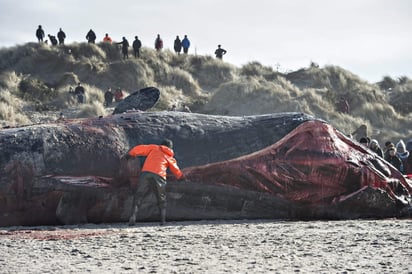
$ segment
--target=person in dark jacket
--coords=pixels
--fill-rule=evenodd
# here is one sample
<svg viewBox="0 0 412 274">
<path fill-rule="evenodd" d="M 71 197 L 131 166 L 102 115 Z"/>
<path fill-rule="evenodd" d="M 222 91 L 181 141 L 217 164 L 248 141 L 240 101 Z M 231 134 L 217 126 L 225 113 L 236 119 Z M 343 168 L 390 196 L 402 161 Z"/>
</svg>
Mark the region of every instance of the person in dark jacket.
<svg viewBox="0 0 412 274">
<path fill-rule="evenodd" d="M 48 36 L 52 45 L 54 46 L 58 44 L 58 42 L 55 36 L 48 34 Z"/>
<path fill-rule="evenodd" d="M 367 147 L 369 147 L 369 142 L 370 144 L 369 137 L 365 136 L 367 137 L 362 137 L 359 139 L 359 143 L 364 146 Z"/>
<path fill-rule="evenodd" d="M 406 149 L 409 153 L 408 158 L 406 159 L 404 168 L 405 174 L 412 174 L 412 139 L 411 139 L 407 142 L 406 147 Z"/>
<path fill-rule="evenodd" d="M 386 141 L 388 142 L 385 142 L 385 147 L 383 151 L 384 155 L 384 159 L 385 158 L 387 157 L 389 152 L 389 148 L 394 147 L 396 146 L 390 141 Z"/>
<path fill-rule="evenodd" d="M 402 161 L 401 172 L 405 174 L 406 172 L 406 167 L 407 163 L 406 163 L 410 153 L 408 152 L 410 151 L 406 150 L 406 146 L 403 140 L 399 140 L 399 141 L 396 145 L 396 149 L 397 155 L 401 161 L 401 163 Z"/>
<path fill-rule="evenodd" d="M 80 84 L 82 83 L 78 83 L 78 85 L 75 89 L 74 94 L 76 95 L 78 103 L 82 104 L 84 103 L 85 91 L 84 87 Z"/>
<path fill-rule="evenodd" d="M 86 38 L 89 44 L 90 43 L 95 43 L 96 37 L 96 36 L 95 32 L 91 29 L 90 29 L 86 36 Z"/>
<path fill-rule="evenodd" d="M 187 39 L 187 35 L 185 35 L 181 43 L 183 48 L 183 52 L 186 54 L 188 54 L 188 51 L 190 46 L 190 42 L 188 38 Z"/>
<path fill-rule="evenodd" d="M 404 172 L 406 174 L 412 174 L 412 154 L 411 152 L 406 160 L 405 159 Z M 412 180 L 412 177 L 411 178 Z"/>
<path fill-rule="evenodd" d="M 60 28 L 58 34 L 57 32 L 57 37 L 59 41 L 59 45 L 63 45 L 64 43 L 64 41 L 66 37 L 66 35 L 64 31 L 62 31 L 62 28 Z"/>
<path fill-rule="evenodd" d="M 39 44 L 41 41 L 42 43 L 45 36 L 44 30 L 43 30 L 41 25 L 39 25 L 37 30 L 36 31 L 36 36 L 38 40 Z"/>
<path fill-rule="evenodd" d="M 123 37 L 121 42 L 115 43 L 117 44 L 121 44 L 122 46 L 123 60 L 128 59 L 128 52 L 129 44 L 128 40 L 124 37 Z"/>
<path fill-rule="evenodd" d="M 221 59 L 223 58 L 223 54 L 224 55 L 228 52 L 225 49 L 221 48 L 221 45 L 218 45 L 218 47 L 215 51 L 216 58 Z"/>
<path fill-rule="evenodd" d="M 104 95 L 105 101 L 105 106 L 108 107 L 113 103 L 113 96 L 114 96 L 112 92 L 111 93 L 111 88 L 108 88 Z"/>
<path fill-rule="evenodd" d="M 394 166 L 397 170 L 401 171 L 402 162 L 398 156 L 397 156 L 396 152 L 396 148 L 393 146 L 388 149 L 388 154 L 385 158 L 385 160 Z"/>
<path fill-rule="evenodd" d="M 179 36 L 176 36 L 176 39 L 174 41 L 174 49 L 177 54 L 180 55 L 182 47 L 182 44 L 180 39 Z"/>
<path fill-rule="evenodd" d="M 138 36 L 135 36 L 135 39 L 132 46 L 133 46 L 134 54 L 135 57 L 138 58 L 140 57 L 140 50 L 142 46 L 142 44 L 140 40 L 139 41 Z"/>
<path fill-rule="evenodd" d="M 174 157 L 172 140 L 166 139 L 159 145 L 152 144 L 148 145 L 138 145 L 134 147 L 126 154 L 124 158 L 127 159 L 138 156 L 146 156 L 141 172 L 140 178 L 134 198 L 132 209 L 132 214 L 129 219 L 129 225 L 134 225 L 136 220 L 136 215 L 144 200 L 148 198 L 152 189 L 155 191 L 158 205 L 160 211 L 161 223 L 165 225 L 166 219 L 166 183 L 167 168 L 179 179 L 183 178 L 183 174 L 179 168 Z"/>
</svg>

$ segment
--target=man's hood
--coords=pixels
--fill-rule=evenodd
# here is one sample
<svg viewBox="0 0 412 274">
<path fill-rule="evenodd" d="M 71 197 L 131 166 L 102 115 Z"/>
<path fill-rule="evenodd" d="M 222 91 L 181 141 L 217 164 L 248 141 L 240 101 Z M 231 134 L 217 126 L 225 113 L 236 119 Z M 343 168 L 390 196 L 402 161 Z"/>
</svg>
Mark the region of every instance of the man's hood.
<svg viewBox="0 0 412 274">
<path fill-rule="evenodd" d="M 162 145 L 160 145 L 160 149 L 167 155 L 171 157 L 175 156 L 174 155 L 174 151 L 170 148 L 166 146 Z"/>
</svg>

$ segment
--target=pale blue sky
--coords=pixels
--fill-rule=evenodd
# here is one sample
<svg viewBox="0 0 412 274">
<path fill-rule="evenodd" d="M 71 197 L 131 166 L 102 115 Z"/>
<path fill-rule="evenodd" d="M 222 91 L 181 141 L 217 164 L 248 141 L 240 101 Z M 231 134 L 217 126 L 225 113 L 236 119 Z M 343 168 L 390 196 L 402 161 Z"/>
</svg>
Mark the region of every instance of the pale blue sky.
<svg viewBox="0 0 412 274">
<path fill-rule="evenodd" d="M 276 68 L 278 64 L 281 71 L 288 71 L 307 67 L 312 60 L 322 66 L 330 64 L 340 66 L 370 82 L 377 82 L 387 75 L 396 78 L 404 75 L 412 79 L 412 0 L 347 0 L 343 1 L 323 0 L 137 0 L 106 1 L 102 0 L 0 0 L 0 47 L 8 47 L 36 40 L 34 33 L 38 25 L 42 25 L 46 33 L 56 34 L 60 27 L 67 33 L 67 43 L 85 41 L 85 35 L 90 28 L 94 29 L 100 41 L 107 31 L 113 39 L 119 41 L 125 35 L 131 43 L 135 34 L 140 37 L 144 46 L 153 47 L 154 39 L 158 33 L 163 37 L 166 48 L 172 49 L 174 37 L 187 34 L 193 45 L 188 53 L 207 54 L 212 55 L 217 45 L 221 44 L 228 52 L 224 60 L 238 66 L 254 61 Z"/>
</svg>

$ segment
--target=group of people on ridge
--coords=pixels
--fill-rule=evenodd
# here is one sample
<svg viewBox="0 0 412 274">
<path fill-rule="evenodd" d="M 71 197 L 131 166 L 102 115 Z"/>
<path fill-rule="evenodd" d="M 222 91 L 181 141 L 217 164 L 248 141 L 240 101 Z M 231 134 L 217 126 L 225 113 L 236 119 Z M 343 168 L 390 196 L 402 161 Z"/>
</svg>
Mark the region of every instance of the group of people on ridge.
<svg viewBox="0 0 412 274">
<path fill-rule="evenodd" d="M 179 56 L 183 47 L 183 52 L 184 54 L 188 54 L 188 51 L 190 46 L 190 42 L 187 36 L 186 34 L 182 40 L 180 40 L 179 36 L 176 36 L 176 38 L 174 42 L 174 50 Z"/>
<path fill-rule="evenodd" d="M 188 54 L 190 46 L 190 41 L 185 34 L 184 37 L 181 41 L 178 35 L 174 41 L 174 50 L 179 56 L 183 48 L 183 54 Z M 48 34 L 48 36 L 52 45 L 63 45 L 66 38 L 65 32 L 60 28 L 57 34 L 58 42 L 55 36 Z M 128 52 L 130 45 L 126 37 L 123 37 L 121 42 L 115 43 L 122 46 L 121 47 L 124 60 L 129 58 Z M 141 41 L 139 39 L 136 35 L 132 45 L 135 57 L 138 58 L 140 57 L 140 52 L 142 45 Z M 36 36 L 39 43 L 48 41 L 44 41 L 45 33 L 41 25 L 39 25 L 36 31 Z M 86 39 L 88 43 L 95 43 L 97 38 L 96 34 L 91 28 L 86 35 Z M 158 34 L 155 40 L 154 47 L 157 51 L 161 51 L 163 48 L 163 40 L 160 36 L 160 34 Z M 218 47 L 215 51 L 216 58 L 221 59 L 228 52 L 220 46 L 219 44 Z M 102 41 L 105 43 L 113 43 L 113 39 L 106 33 Z"/>
<path fill-rule="evenodd" d="M 64 43 L 64 39 L 65 41 L 66 36 L 65 32 L 60 28 L 57 34 L 58 42 L 55 35 L 48 34 L 48 36 L 52 45 L 58 45 L 56 44 L 63 45 Z M 39 44 L 41 42 L 48 42 L 46 41 L 48 40 L 44 41 L 45 35 L 45 33 L 41 25 L 39 25 L 36 31 L 36 36 L 38 40 Z"/>
</svg>

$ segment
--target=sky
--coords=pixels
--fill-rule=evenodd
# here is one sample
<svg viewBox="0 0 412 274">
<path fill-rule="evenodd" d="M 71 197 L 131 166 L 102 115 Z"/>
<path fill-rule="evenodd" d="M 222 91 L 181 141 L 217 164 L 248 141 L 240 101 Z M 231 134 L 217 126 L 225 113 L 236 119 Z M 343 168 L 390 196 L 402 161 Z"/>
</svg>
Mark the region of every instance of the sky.
<svg viewBox="0 0 412 274">
<path fill-rule="evenodd" d="M 42 25 L 47 34 L 56 35 L 60 27 L 67 34 L 66 43 L 85 42 L 86 33 L 92 28 L 100 41 L 106 32 L 116 41 L 120 41 L 124 35 L 131 43 L 137 34 L 145 47 L 154 47 L 154 41 L 158 33 L 164 39 L 164 48 L 173 49 L 173 42 L 177 35 L 182 38 L 186 34 L 192 43 L 188 53 L 212 56 L 219 43 L 227 52 L 224 61 L 240 66 L 255 61 L 283 72 L 293 71 L 308 67 L 312 61 L 322 66 L 329 65 L 339 66 L 372 83 L 379 82 L 385 75 L 395 79 L 404 76 L 412 79 L 412 0 L 219 0 L 80 0 L 0 0 L 0 47 L 11 47 L 37 41 L 35 34 L 38 25 Z"/>
</svg>

